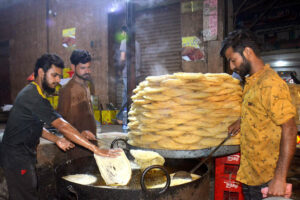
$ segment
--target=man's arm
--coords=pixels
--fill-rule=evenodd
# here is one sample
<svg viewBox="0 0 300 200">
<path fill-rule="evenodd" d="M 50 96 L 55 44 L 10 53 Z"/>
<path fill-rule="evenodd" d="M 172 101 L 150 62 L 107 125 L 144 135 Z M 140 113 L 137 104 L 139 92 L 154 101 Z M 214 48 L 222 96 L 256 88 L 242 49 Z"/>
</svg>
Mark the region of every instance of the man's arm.
<svg viewBox="0 0 300 200">
<path fill-rule="evenodd" d="M 62 118 L 58 118 L 52 122 L 52 125 L 56 128 L 67 138 L 73 142 L 88 149 L 96 154 L 103 156 L 110 157 L 115 157 L 119 155 L 118 152 L 121 150 L 112 150 L 100 149 L 95 145 L 90 142 L 79 133 L 77 129 L 76 129 L 63 119 Z"/>
<path fill-rule="evenodd" d="M 286 179 L 288 171 L 289 168 L 295 152 L 296 146 L 297 128 L 295 123 L 294 118 L 292 118 L 285 123 L 281 125 L 282 129 L 281 139 L 280 144 L 280 151 L 275 172 L 274 178 L 270 181 L 269 185 L 269 189 L 268 196 L 283 196 L 285 195 L 286 187 Z"/>
<path fill-rule="evenodd" d="M 56 143 L 57 146 L 64 151 L 68 150 L 74 147 L 75 147 L 75 145 L 66 139 L 64 138 L 60 138 L 53 134 L 48 131 L 47 129 L 43 128 L 42 135 L 43 138 L 53 142 Z"/>
<path fill-rule="evenodd" d="M 126 60 L 126 52 L 125 51 L 121 51 L 120 60 L 122 65 L 123 64 L 124 64 Z"/>
</svg>

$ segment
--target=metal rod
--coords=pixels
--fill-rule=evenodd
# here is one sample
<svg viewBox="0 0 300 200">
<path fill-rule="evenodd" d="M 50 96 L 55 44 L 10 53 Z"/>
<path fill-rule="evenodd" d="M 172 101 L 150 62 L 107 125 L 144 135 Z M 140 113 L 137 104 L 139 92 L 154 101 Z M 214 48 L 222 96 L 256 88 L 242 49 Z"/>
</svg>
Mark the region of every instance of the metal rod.
<svg viewBox="0 0 300 200">
<path fill-rule="evenodd" d="M 209 159 L 210 159 L 215 152 L 231 137 L 232 136 L 228 135 L 213 151 L 205 158 L 201 161 L 203 162 L 201 162 L 194 167 L 190 172 L 192 174 L 203 164 Z"/>
</svg>

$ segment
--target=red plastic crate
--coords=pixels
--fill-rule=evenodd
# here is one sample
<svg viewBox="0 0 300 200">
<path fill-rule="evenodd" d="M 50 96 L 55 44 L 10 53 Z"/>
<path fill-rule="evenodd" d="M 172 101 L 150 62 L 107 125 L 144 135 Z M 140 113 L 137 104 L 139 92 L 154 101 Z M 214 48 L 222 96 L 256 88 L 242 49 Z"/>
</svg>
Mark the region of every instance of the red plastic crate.
<svg viewBox="0 0 300 200">
<path fill-rule="evenodd" d="M 223 164 L 225 165 L 216 165 L 215 168 L 215 177 L 220 177 L 227 178 L 232 177 L 230 178 L 235 180 L 237 174 L 238 168 L 239 170 L 239 165 L 227 164 Z"/>
<path fill-rule="evenodd" d="M 235 180 L 239 167 L 240 159 L 240 155 L 238 152 L 237 154 L 229 155 L 230 156 L 220 157 L 215 159 L 215 177 L 220 177 L 233 179 Z"/>
<path fill-rule="evenodd" d="M 216 161 L 216 165 L 225 164 L 234 164 L 239 165 L 240 163 L 240 153 L 235 153 L 237 154 L 228 155 L 230 156 L 219 157 L 215 159 Z"/>
<path fill-rule="evenodd" d="M 215 200 L 244 200 L 244 196 L 243 198 L 241 183 L 237 182 L 237 181 L 219 177 L 215 179 Z"/>
</svg>

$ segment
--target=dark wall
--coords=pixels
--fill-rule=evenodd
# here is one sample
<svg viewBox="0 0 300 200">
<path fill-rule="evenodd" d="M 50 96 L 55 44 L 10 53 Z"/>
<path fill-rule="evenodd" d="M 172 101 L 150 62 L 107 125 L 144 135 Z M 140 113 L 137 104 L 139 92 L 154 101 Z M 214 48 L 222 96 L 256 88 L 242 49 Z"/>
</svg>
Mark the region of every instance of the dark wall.
<svg viewBox="0 0 300 200">
<path fill-rule="evenodd" d="M 0 33 L 0 41 L 9 40 L 10 46 L 9 53 L 11 92 L 12 101 L 16 97 L 17 93 L 27 84 L 26 78 L 32 73 L 36 59 L 48 50 L 51 53 L 56 53 L 64 59 L 66 67 L 70 66 L 69 57 L 72 50 L 62 47 L 62 33 L 63 29 L 76 27 L 76 48 L 81 48 L 90 51 L 93 57 L 93 65 L 92 74 L 95 84 L 95 92 L 100 98 L 100 102 L 108 102 L 108 84 L 107 75 L 108 71 L 107 34 L 107 13 L 108 7 L 106 1 L 82 0 L 63 1 L 49 0 L 49 10 L 51 10 L 51 14 L 49 14 L 48 27 L 46 22 L 47 16 L 47 0 L 27 0 L 0 11 L 0 27 L 2 27 Z"/>
<path fill-rule="evenodd" d="M 36 1 L 32 0 L 28 0 L 28 1 L 20 3 L 1 11 L 1 16 L 0 27 L 2 27 L 0 32 L 0 40 L 8 40 L 10 45 L 9 48 L 9 65 L 10 71 L 9 71 L 11 90 L 11 95 L 12 99 L 14 99 L 19 90 L 23 88 L 26 83 L 26 78 L 32 73 L 34 64 L 37 57 L 46 51 L 46 26 L 44 22 L 46 14 L 45 0 Z"/>
<path fill-rule="evenodd" d="M 62 47 L 62 32 L 64 29 L 76 27 L 76 48 L 86 49 L 91 52 L 93 59 L 92 68 L 92 76 L 94 80 L 95 90 L 95 95 L 99 96 L 100 103 L 105 104 L 117 98 L 113 95 L 113 91 L 108 88 L 116 88 L 113 81 L 108 80 L 114 78 L 115 71 L 110 69 L 112 66 L 109 61 L 108 44 L 109 39 L 108 32 L 109 26 L 108 21 L 108 11 L 112 5 L 113 1 L 95 0 L 74 0 L 70 1 L 48 0 L 27 0 L 3 9 L 2 7 L 0 14 L 0 41 L 9 41 L 9 74 L 11 86 L 11 99 L 13 101 L 17 94 L 27 83 L 26 78 L 32 73 L 36 59 L 48 50 L 52 53 L 56 53 L 64 59 L 66 67 L 70 67 L 69 57 L 72 50 Z M 183 71 L 206 72 L 223 72 L 223 66 L 222 59 L 218 57 L 218 52 L 223 35 L 223 1 L 218 0 L 218 36 L 216 40 L 204 42 L 206 57 L 204 61 L 194 62 L 181 62 L 181 68 Z M 201 37 L 203 29 L 203 7 L 195 12 L 189 12 L 183 13 L 180 9 L 178 12 L 180 23 L 180 31 L 181 37 L 192 36 Z M 176 1 L 167 1 L 169 6 L 172 3 L 177 2 L 181 5 L 187 0 L 178 0 Z M 180 48 L 177 55 L 176 56 L 180 55 Z M 204 2 L 199 0 L 200 4 Z M 47 12 L 48 14 L 48 23 L 47 20 Z M 150 2 L 145 0 L 144 2 Z"/>
</svg>

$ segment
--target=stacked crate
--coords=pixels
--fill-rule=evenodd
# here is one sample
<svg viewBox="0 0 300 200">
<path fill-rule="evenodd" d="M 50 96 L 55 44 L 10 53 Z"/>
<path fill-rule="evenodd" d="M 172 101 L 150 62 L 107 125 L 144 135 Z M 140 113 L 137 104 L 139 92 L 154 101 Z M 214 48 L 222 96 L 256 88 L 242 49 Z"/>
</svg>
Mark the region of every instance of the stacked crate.
<svg viewBox="0 0 300 200">
<path fill-rule="evenodd" d="M 244 198 L 242 192 L 242 188 L 241 183 L 240 183 L 236 181 L 236 177 L 240 162 L 240 153 L 236 153 L 238 154 L 233 154 L 228 156 L 216 158 L 215 161 L 215 200 L 243 200 Z"/>
</svg>

